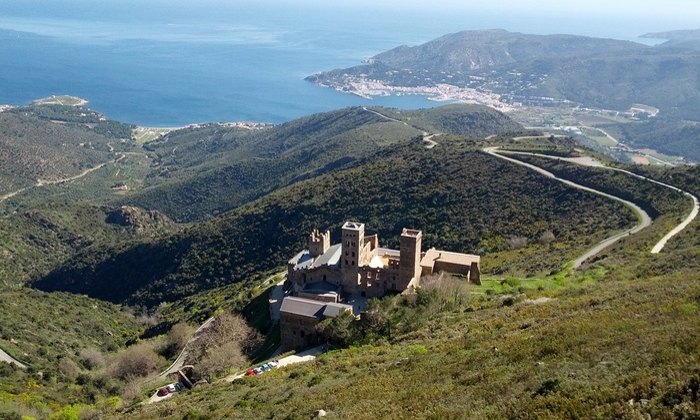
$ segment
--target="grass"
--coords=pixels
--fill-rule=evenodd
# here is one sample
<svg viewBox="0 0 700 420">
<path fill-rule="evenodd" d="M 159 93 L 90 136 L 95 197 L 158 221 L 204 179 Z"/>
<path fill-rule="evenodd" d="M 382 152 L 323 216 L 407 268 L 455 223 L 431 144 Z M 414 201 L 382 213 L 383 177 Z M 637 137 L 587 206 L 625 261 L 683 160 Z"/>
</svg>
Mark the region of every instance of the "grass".
<svg viewBox="0 0 700 420">
<path fill-rule="evenodd" d="M 468 304 L 456 310 L 434 314 L 417 330 L 403 333 L 392 340 L 331 352 L 308 364 L 290 367 L 239 384 L 204 388 L 177 399 L 129 414 L 131 418 L 179 418 L 189 412 L 205 413 L 209 416 L 236 418 L 308 418 L 320 407 L 338 418 L 376 418 L 385 416 L 423 418 L 500 418 L 620 417 L 647 413 L 655 417 L 664 417 L 680 409 L 667 401 L 690 398 L 686 411 L 699 410 L 698 401 L 683 391 L 700 373 L 695 362 L 700 356 L 700 334 L 696 328 L 697 300 L 700 296 L 700 283 L 683 275 L 650 277 L 641 282 L 631 277 L 629 269 L 611 272 L 576 273 L 559 278 L 511 281 L 517 287 L 526 287 L 530 298 L 545 296 L 555 299 L 538 305 L 523 300 L 504 305 L 501 293 L 512 293 L 504 285 L 487 283 L 483 288 L 494 291 L 494 295 L 474 295 Z M 541 285 L 556 283 L 551 289 L 539 290 Z M 643 399 L 650 401 L 643 406 L 638 402 Z M 637 404 L 626 404 L 632 398 Z"/>
</svg>

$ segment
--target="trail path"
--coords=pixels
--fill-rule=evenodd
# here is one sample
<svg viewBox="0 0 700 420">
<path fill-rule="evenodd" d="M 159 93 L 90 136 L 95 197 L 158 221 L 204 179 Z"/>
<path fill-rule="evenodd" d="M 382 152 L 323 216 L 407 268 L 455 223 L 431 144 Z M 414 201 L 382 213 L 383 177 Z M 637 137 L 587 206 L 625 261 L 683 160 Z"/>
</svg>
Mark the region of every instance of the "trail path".
<svg viewBox="0 0 700 420">
<path fill-rule="evenodd" d="M 370 109 L 366 107 L 362 107 L 363 110 L 372 113 L 385 119 L 389 121 L 397 122 L 409 127 L 413 128 L 422 132 L 422 140 L 426 143 L 425 148 L 427 149 L 431 149 L 440 144 L 431 139 L 434 137 L 444 133 L 429 133 L 418 127 L 412 125 L 404 121 L 399 120 L 395 118 L 385 115 L 377 111 Z"/>
<path fill-rule="evenodd" d="M 646 212 L 634 203 L 604 192 L 590 188 L 556 176 L 550 172 L 531 164 L 499 154 L 504 152 L 498 150 L 498 147 L 488 147 L 482 150 L 488 154 L 501 159 L 506 160 L 512 163 L 526 167 L 550 178 L 554 179 L 567 185 L 578 189 L 606 197 L 624 204 L 635 212 L 639 220 L 633 228 L 629 229 L 605 239 L 575 260 L 573 267 L 575 269 L 580 267 L 585 261 L 599 253 L 624 237 L 638 232 L 651 225 L 651 219 Z"/>
<path fill-rule="evenodd" d="M 64 178 L 53 180 L 44 180 L 38 179 L 34 185 L 28 186 L 6 194 L 1 196 L 0 197 L 0 203 L 1 203 L 29 189 L 52 185 L 67 183 L 81 178 L 104 167 L 110 163 L 117 163 L 124 159 L 127 155 L 121 154 L 117 158 L 111 161 L 102 163 L 87 169 L 76 175 Z"/>
</svg>

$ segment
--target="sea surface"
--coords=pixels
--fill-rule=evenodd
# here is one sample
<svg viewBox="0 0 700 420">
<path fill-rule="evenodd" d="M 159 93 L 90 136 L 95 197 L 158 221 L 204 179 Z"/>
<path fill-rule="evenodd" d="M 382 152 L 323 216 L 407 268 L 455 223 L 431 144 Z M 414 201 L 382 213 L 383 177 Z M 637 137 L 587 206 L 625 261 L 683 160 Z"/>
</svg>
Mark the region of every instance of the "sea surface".
<svg viewBox="0 0 700 420">
<path fill-rule="evenodd" d="M 369 100 L 317 86 L 302 79 L 318 71 L 353 66 L 375 54 L 402 44 L 413 45 L 459 30 L 497 28 L 530 33 L 570 33 L 631 40 L 646 32 L 683 28 L 683 22 L 608 16 L 596 19 L 540 13 L 535 15 L 487 9 L 433 10 L 417 7 L 398 10 L 389 7 L 343 6 L 307 0 L 297 2 L 204 0 L 198 3 L 158 0 L 9 0 L 0 2 L 0 104 L 22 105 L 41 97 L 65 94 L 87 99 L 90 107 L 112 118 L 147 126 L 170 127 L 205 121 L 253 121 L 278 123 L 313 113 L 357 105 L 379 105 L 403 108 L 431 107 L 438 104 L 419 96 L 391 96 Z"/>
</svg>

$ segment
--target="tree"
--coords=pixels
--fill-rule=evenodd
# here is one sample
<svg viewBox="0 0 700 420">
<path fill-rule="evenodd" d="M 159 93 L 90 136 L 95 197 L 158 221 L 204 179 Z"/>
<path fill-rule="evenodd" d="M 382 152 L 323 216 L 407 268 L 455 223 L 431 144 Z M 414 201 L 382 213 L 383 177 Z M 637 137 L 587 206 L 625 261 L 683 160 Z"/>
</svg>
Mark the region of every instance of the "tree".
<svg viewBox="0 0 700 420">
<path fill-rule="evenodd" d="M 80 373 L 80 369 L 78 365 L 72 360 L 70 358 L 64 357 L 59 361 L 58 365 L 58 369 L 61 374 L 69 381 L 73 381 L 77 378 Z"/>
<path fill-rule="evenodd" d="M 194 328 L 184 323 L 178 323 L 171 327 L 167 335 L 165 344 L 163 346 L 160 350 L 160 354 L 169 359 L 174 357 L 180 353 L 195 332 Z"/>
<path fill-rule="evenodd" d="M 241 367 L 247 363 L 247 356 L 253 353 L 262 341 L 259 333 L 248 326 L 244 318 L 239 315 L 235 315 L 229 312 L 224 312 L 216 318 L 200 337 L 194 342 L 188 356 L 188 361 L 195 366 L 194 373 L 196 377 L 210 380 L 228 371 L 234 367 Z"/>
<path fill-rule="evenodd" d="M 358 330 L 355 317 L 350 311 L 345 311 L 333 318 L 327 318 L 322 321 L 316 326 L 316 330 L 328 343 L 342 347 L 347 346 L 358 340 Z"/>
<path fill-rule="evenodd" d="M 117 355 L 109 366 L 109 371 L 113 377 L 120 379 L 127 379 L 135 377 L 143 377 L 156 370 L 158 363 L 158 356 L 148 344 L 144 343 L 139 343 L 124 350 Z"/>
<path fill-rule="evenodd" d="M 101 352 L 95 349 L 83 349 L 80 353 L 80 360 L 84 367 L 90 370 L 103 367 L 106 363 L 105 355 Z"/>
</svg>

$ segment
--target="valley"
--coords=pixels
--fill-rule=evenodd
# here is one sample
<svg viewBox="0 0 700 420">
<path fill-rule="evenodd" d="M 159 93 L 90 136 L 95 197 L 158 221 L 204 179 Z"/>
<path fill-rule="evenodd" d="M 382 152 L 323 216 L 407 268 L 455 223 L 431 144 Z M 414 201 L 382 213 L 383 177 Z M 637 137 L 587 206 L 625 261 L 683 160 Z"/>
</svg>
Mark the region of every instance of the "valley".
<svg viewBox="0 0 700 420">
<path fill-rule="evenodd" d="M 645 167 L 640 174 L 563 134 L 521 126 L 507 115 L 484 106 L 453 104 L 433 109 L 412 111 L 373 107 L 356 107 L 310 116 L 281 125 L 205 124 L 157 132 L 110 121 L 82 122 L 91 111 L 45 104 L 13 109 L 16 125 L 69 128 L 92 144 L 85 155 L 75 155 L 72 148 L 55 156 L 68 168 L 27 177 L 21 163 L 2 166 L 24 190 L 0 202 L 2 306 L 13 307 L 0 322 L 0 347 L 27 365 L 27 369 L 1 368 L 0 413 L 25 413 L 41 419 L 62 412 L 82 412 L 108 418 L 179 418 L 206 413 L 221 417 L 247 418 L 298 412 L 306 416 L 318 409 L 363 418 L 392 410 L 424 416 L 456 416 L 464 410 L 490 416 L 508 416 L 520 407 L 552 414 L 560 408 L 543 405 L 539 395 L 582 412 L 588 384 L 611 390 L 597 405 L 600 415 L 618 415 L 626 410 L 611 403 L 629 395 L 617 388 L 617 376 L 641 385 L 640 371 L 662 382 L 668 375 L 647 361 L 660 359 L 687 383 L 695 373 L 675 355 L 688 347 L 668 333 L 657 333 L 652 344 L 624 332 L 625 349 L 614 356 L 604 336 L 614 330 L 652 332 L 651 316 L 664 317 L 692 341 L 697 288 L 692 275 L 696 267 L 698 224 L 689 197 L 699 194 L 694 167 Z M 328 228 L 337 237 L 337 226 L 349 219 L 366 221 L 389 246 L 398 246 L 400 228 L 416 225 L 426 232 L 423 246 L 482 254 L 482 285 L 446 277 L 414 296 L 386 296 L 350 329 L 349 344 L 253 378 L 236 374 L 276 353 L 280 328 L 267 307 L 285 278 L 278 273 L 314 227 Z M 150 405 L 139 405 L 172 378 L 158 374 L 189 365 L 208 366 L 200 347 L 170 347 L 178 330 L 181 346 L 195 336 L 195 324 L 204 338 L 212 321 L 232 312 L 243 314 L 251 327 L 251 348 L 210 368 L 209 383 Z M 412 398 L 394 385 L 407 376 L 436 383 L 443 402 L 468 392 L 472 403 L 437 406 L 423 403 L 436 395 L 427 388 L 411 387 Z M 655 402 L 644 410 L 670 410 L 662 396 L 678 391 L 669 385 L 641 394 Z M 137 355 L 150 358 L 140 374 L 126 377 L 124 361 Z M 594 325 L 603 329 L 584 346 L 571 331 L 592 331 Z M 348 383 L 364 397 L 362 413 L 352 406 Z M 481 393 L 484 385 L 504 391 L 497 401 Z M 397 400 L 388 407 L 377 396 L 377 386 Z M 628 363 L 632 346 L 650 356 Z M 217 351 L 232 353 L 208 337 L 201 341 Z M 321 397 L 329 391 L 340 397 L 332 404 Z M 596 354 L 605 354 L 611 365 L 600 365 Z M 62 115 L 66 124 L 44 122 Z M 657 301 L 667 302 L 661 310 L 651 311 Z M 632 310 L 622 295 L 638 303 Z"/>
</svg>

